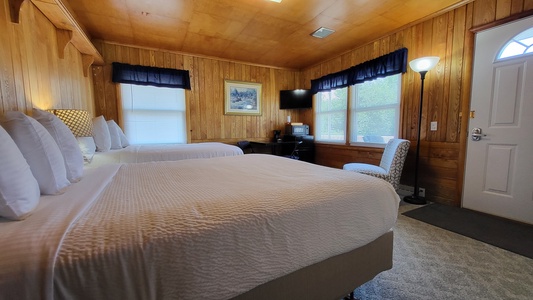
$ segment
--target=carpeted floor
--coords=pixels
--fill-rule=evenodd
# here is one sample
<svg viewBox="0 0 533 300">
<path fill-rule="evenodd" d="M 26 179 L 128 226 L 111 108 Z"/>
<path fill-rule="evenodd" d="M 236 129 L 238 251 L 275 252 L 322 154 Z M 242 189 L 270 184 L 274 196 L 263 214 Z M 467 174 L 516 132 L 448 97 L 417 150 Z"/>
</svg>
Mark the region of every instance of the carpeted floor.
<svg viewBox="0 0 533 300">
<path fill-rule="evenodd" d="M 394 230 L 395 235 L 394 242 L 393 268 L 378 275 L 372 280 L 366 283 L 355 290 L 356 299 L 366 300 L 399 299 L 426 299 L 430 300 L 445 299 L 485 299 L 533 299 L 533 259 L 528 258 L 502 249 L 405 216 L 404 212 L 421 207 L 402 203 L 397 223 Z"/>
<path fill-rule="evenodd" d="M 533 259 L 533 226 L 519 223 L 493 216 L 466 209 L 444 205 L 436 203 L 432 203 L 403 213 L 404 215 L 424 222 L 489 244 Z"/>
</svg>

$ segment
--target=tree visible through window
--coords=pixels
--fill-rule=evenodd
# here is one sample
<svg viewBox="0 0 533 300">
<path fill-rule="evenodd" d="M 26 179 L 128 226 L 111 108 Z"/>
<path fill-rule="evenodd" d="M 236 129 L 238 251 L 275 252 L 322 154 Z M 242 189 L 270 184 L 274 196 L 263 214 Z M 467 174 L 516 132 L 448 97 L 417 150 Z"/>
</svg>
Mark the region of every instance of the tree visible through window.
<svg viewBox="0 0 533 300">
<path fill-rule="evenodd" d="M 371 143 L 386 143 L 390 139 L 398 136 L 399 118 L 399 110 L 401 87 L 401 75 L 399 74 L 354 85 L 353 92 L 351 99 L 351 132 L 350 143 L 362 142 Z"/>
<path fill-rule="evenodd" d="M 345 143 L 346 139 L 347 97 L 347 87 L 326 92 L 320 92 L 316 98 L 315 121 L 315 140 L 327 142 L 340 142 Z"/>
<path fill-rule="evenodd" d="M 349 144 L 386 144 L 390 139 L 398 137 L 401 90 L 401 73 L 357 84 L 352 86 L 350 95 L 348 95 L 348 87 L 324 92 L 319 92 L 316 98 L 315 113 L 315 141 Z M 347 127 L 348 114 L 350 114 L 350 122 Z M 347 129 L 351 134 L 347 137 Z M 348 101 L 350 105 L 348 110 Z"/>
</svg>

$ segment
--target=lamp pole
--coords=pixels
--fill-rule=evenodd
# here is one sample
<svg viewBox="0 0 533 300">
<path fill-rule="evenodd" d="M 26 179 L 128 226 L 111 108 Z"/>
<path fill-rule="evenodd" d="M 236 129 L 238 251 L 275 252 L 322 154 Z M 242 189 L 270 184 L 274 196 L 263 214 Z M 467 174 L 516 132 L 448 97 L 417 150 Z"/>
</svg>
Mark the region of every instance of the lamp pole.
<svg viewBox="0 0 533 300">
<path fill-rule="evenodd" d="M 423 108 L 423 102 L 424 82 L 426 73 L 435 66 L 439 62 L 439 57 L 424 57 L 422 58 L 416 59 L 410 62 L 410 67 L 415 71 L 420 73 L 421 79 L 421 85 L 419 107 L 418 123 L 417 140 L 415 159 L 414 189 L 413 195 L 406 196 L 402 199 L 408 203 L 421 205 L 427 203 L 424 197 L 419 197 L 418 178 L 419 159 L 420 153 L 420 148 L 421 128 Z"/>
</svg>

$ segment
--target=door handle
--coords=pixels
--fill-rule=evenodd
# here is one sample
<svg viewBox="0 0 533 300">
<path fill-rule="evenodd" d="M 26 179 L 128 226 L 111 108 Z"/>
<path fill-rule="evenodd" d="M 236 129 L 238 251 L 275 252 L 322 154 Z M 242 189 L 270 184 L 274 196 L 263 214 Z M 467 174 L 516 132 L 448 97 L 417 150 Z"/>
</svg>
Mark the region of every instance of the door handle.
<svg viewBox="0 0 533 300">
<path fill-rule="evenodd" d="M 481 128 L 473 128 L 471 132 L 471 139 L 474 141 L 479 141 L 483 138 L 482 137 L 486 136 L 486 134 L 483 134 Z"/>
</svg>

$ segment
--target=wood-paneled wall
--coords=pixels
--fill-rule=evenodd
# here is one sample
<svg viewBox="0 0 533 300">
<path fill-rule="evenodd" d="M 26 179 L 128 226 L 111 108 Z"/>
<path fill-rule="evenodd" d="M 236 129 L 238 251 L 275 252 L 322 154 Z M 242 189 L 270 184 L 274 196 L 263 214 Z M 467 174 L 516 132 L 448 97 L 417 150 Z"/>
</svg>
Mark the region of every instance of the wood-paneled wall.
<svg viewBox="0 0 533 300">
<path fill-rule="evenodd" d="M 82 57 L 79 51 L 69 43 L 66 47 L 64 53 L 64 58 L 59 59 L 55 27 L 30 1 L 26 1 L 21 5 L 19 23 L 11 23 L 8 0 L 0 0 L 0 112 L 11 110 L 18 110 L 29 113 L 33 107 L 42 109 L 55 108 L 70 108 L 85 109 L 93 113 L 94 109 L 93 84 L 90 76 L 84 77 Z"/>
<path fill-rule="evenodd" d="M 426 188 L 426 195 L 429 200 L 459 206 L 461 199 L 465 158 L 466 136 L 470 100 L 474 35 L 469 29 L 533 9 L 533 0 L 476 0 L 476 1 L 417 24 L 409 26 L 375 41 L 314 66 L 304 69 L 301 83 L 308 88 L 311 80 L 332 72 L 336 72 L 404 47 L 408 48 L 409 60 L 424 56 L 439 56 L 441 59 L 438 65 L 426 75 L 425 83 L 421 135 L 421 150 L 419 174 L 419 185 Z M 400 137 L 411 140 L 412 144 L 401 181 L 405 185 L 413 186 L 414 158 L 416 144 L 420 91 L 420 75 L 409 69 L 402 79 L 401 119 Z M 341 167 L 346 162 L 356 162 L 379 163 L 381 150 L 346 146 L 333 146 L 324 144 L 316 146 L 316 161 L 321 164 L 334 167 Z M 302 114 L 305 123 L 313 124 L 312 113 Z M 432 121 L 438 121 L 438 131 L 429 131 L 429 126 Z"/>
<path fill-rule="evenodd" d="M 217 59 L 150 49 L 144 49 L 105 42 L 94 42 L 104 58 L 106 66 L 93 66 L 93 77 L 95 89 L 96 112 L 103 115 L 107 119 L 118 119 L 119 114 L 117 106 L 117 85 L 111 82 L 112 69 L 110 64 L 114 62 L 188 70 L 191 78 L 191 90 L 186 92 L 189 138 L 189 142 L 198 142 L 217 141 L 234 144 L 237 140 L 267 140 L 273 137 L 273 130 L 281 130 L 289 114 L 294 122 L 299 119 L 299 110 L 279 110 L 279 90 L 297 88 L 300 81 L 300 71 L 253 65 Z M 246 116 L 224 115 L 224 79 L 251 82 L 257 82 L 262 84 L 262 116 Z"/>
</svg>

